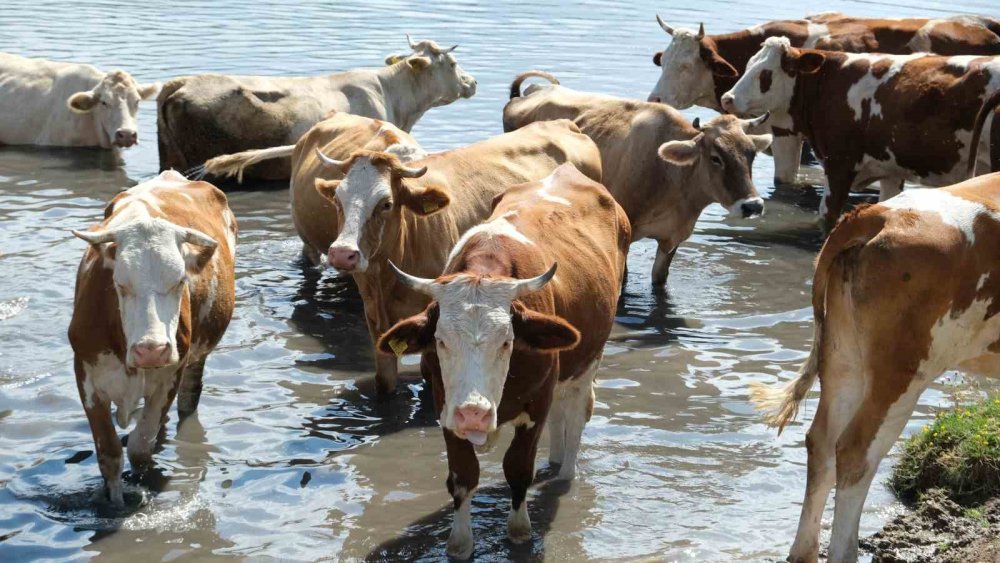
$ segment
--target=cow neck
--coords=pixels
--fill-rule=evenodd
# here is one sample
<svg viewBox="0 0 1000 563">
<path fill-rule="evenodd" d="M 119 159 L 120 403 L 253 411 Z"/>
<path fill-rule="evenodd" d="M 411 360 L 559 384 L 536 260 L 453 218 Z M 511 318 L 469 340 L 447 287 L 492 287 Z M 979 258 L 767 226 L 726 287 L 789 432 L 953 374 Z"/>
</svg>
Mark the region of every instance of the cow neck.
<svg viewBox="0 0 1000 563">
<path fill-rule="evenodd" d="M 389 121 L 404 131 L 409 132 L 420 118 L 432 107 L 432 101 L 420 99 L 421 93 L 421 85 L 414 73 L 405 62 L 402 62 L 380 68 L 377 75 L 385 100 Z"/>
<path fill-rule="evenodd" d="M 805 136 L 821 161 L 825 159 L 825 146 L 819 142 L 814 134 L 816 123 L 822 112 L 827 112 L 830 108 L 820 107 L 821 91 L 829 58 L 818 72 L 811 74 L 799 74 L 796 79 L 789 111 L 794 132 Z"/>
<path fill-rule="evenodd" d="M 751 56 L 755 53 L 756 49 L 748 50 L 748 40 L 753 38 L 752 34 L 746 30 L 739 31 L 725 34 L 708 36 L 715 44 L 718 54 L 742 73 Z M 713 83 L 715 87 L 715 101 L 719 103 L 723 94 L 732 89 L 739 77 L 723 77 L 713 74 Z M 720 104 L 715 110 L 721 108 Z"/>
</svg>

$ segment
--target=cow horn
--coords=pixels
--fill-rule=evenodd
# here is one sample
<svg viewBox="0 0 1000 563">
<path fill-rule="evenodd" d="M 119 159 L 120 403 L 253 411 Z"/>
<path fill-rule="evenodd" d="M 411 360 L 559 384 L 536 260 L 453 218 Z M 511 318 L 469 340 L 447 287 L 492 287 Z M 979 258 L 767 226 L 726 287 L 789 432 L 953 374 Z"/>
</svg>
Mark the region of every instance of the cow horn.
<svg viewBox="0 0 1000 563">
<path fill-rule="evenodd" d="M 194 245 L 206 248 L 215 248 L 219 245 L 217 241 L 203 232 L 189 228 L 182 228 L 180 234 L 180 242 L 188 243 Z"/>
<path fill-rule="evenodd" d="M 77 237 L 87 242 L 92 245 L 98 245 L 115 241 L 115 234 L 112 230 L 92 231 L 81 231 L 73 230 L 72 233 Z"/>
<path fill-rule="evenodd" d="M 558 264 L 554 262 L 548 271 L 536 277 L 527 279 L 519 280 L 515 283 L 515 296 L 520 297 L 538 291 L 548 283 L 554 276 L 556 272 Z"/>
<path fill-rule="evenodd" d="M 395 171 L 401 178 L 417 178 L 423 176 L 428 170 L 427 166 L 422 166 L 418 168 L 414 167 L 408 167 L 401 165 L 395 166 Z"/>
<path fill-rule="evenodd" d="M 431 288 L 435 280 L 416 277 L 401 271 L 391 260 L 387 262 L 392 269 L 398 281 L 405 286 L 419 292 L 434 297 Z"/>
<path fill-rule="evenodd" d="M 407 32 L 406 37 L 409 46 L 412 50 L 416 50 L 416 49 L 419 45 L 419 43 L 414 43 L 411 38 L 409 34 Z"/>
<path fill-rule="evenodd" d="M 656 16 L 656 21 L 665 32 L 673 37 L 674 29 L 664 22 L 658 14 Z"/>
<path fill-rule="evenodd" d="M 316 149 L 316 153 L 318 157 L 324 166 L 335 168 L 343 169 L 347 162 L 346 160 L 339 160 L 333 159 L 327 156 L 317 147 Z"/>
<path fill-rule="evenodd" d="M 750 129 L 764 124 L 768 120 L 770 116 L 770 112 L 765 112 L 764 114 L 756 118 L 739 120 L 744 130 L 746 131 Z"/>
<path fill-rule="evenodd" d="M 457 44 L 456 44 L 451 47 L 442 51 L 441 54 L 447 54 L 452 52 L 457 49 L 459 45 Z"/>
<path fill-rule="evenodd" d="M 695 129 L 700 129 L 700 118 L 696 116 L 692 122 L 692 127 Z"/>
<path fill-rule="evenodd" d="M 701 40 L 705 35 L 704 23 L 700 23 L 699 28 L 698 35 L 697 33 L 696 39 Z"/>
</svg>

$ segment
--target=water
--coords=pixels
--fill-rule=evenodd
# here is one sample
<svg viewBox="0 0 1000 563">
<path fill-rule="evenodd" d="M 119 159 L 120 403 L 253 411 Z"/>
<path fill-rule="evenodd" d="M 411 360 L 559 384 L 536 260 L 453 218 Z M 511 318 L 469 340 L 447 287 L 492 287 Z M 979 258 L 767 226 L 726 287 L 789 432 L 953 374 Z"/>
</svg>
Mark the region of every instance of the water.
<svg viewBox="0 0 1000 563">
<path fill-rule="evenodd" d="M 443 441 L 413 365 L 396 398 L 386 403 L 372 400 L 373 363 L 358 296 L 348 282 L 300 269 L 285 191 L 235 191 L 229 200 L 240 222 L 236 314 L 223 342 L 209 360 L 201 411 L 178 430 L 172 419 L 164 449 L 156 457 L 162 474 L 126 494 L 132 508 L 124 515 L 104 509 L 90 498 L 101 485 L 91 438 L 75 386 L 67 337 L 75 270 L 84 245 L 68 232 L 95 223 L 113 193 L 157 173 L 154 106 L 141 106 L 139 147 L 128 152 L 122 169 L 99 151 L 1 149 L 0 164 L 0 560 L 56 559 L 163 560 L 236 556 L 296 559 L 441 559 L 451 521 Z M 812 190 L 772 191 L 771 159 L 761 156 L 754 168 L 759 187 L 769 200 L 767 216 L 757 221 L 725 220 L 721 208 L 710 208 L 674 261 L 667 297 L 654 297 L 647 282 L 655 247 L 641 242 L 630 252 L 628 285 L 600 376 L 597 410 L 586 430 L 577 479 L 570 487 L 546 481 L 531 490 L 530 512 L 536 533 L 530 546 L 515 547 L 503 540 L 508 498 L 500 464 L 504 444 L 485 459 L 474 515 L 478 558 L 575 560 L 652 557 L 692 561 L 784 557 L 793 535 L 805 480 L 804 427 L 797 422 L 779 440 L 761 424 L 746 399 L 749 381 L 787 381 L 805 356 L 811 336 L 809 300 L 811 263 L 821 242 L 812 223 L 819 196 Z M 456 1 L 426 9 L 385 1 L 259 5 L 232 1 L 133 4 L 6 1 L 0 15 L 0 51 L 126 68 L 142 82 L 202 71 L 307 75 L 380 64 L 389 53 L 405 51 L 404 32 L 460 46 L 458 60 L 480 82 L 477 97 L 429 112 L 413 132 L 429 151 L 463 145 L 501 132 L 501 111 L 512 76 L 531 67 L 551 70 L 570 87 L 644 98 L 659 76 L 650 56 L 668 41 L 653 19 L 654 8 L 672 25 L 693 26 L 704 20 L 709 32 L 736 30 L 762 21 L 833 9 L 876 17 L 990 11 L 987 0 L 948 2 L 918 0 L 902 5 L 844 1 L 790 3 L 705 1 L 687 9 L 653 2 L 516 3 Z M 953 374 L 925 394 L 906 432 L 914 432 L 951 401 L 955 388 L 987 384 Z M 870 494 L 862 531 L 869 534 L 900 508 L 884 487 L 885 467 Z M 816 404 L 811 399 L 802 418 L 808 423 Z"/>
</svg>

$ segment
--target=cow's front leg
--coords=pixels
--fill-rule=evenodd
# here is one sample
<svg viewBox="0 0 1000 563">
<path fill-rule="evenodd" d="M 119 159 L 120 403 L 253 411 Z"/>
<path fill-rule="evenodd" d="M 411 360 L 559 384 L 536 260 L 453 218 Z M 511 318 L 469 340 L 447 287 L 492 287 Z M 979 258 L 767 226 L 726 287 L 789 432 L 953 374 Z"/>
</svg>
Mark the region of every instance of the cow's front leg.
<svg viewBox="0 0 1000 563">
<path fill-rule="evenodd" d="M 447 554 L 458 559 L 468 559 L 472 555 L 474 544 L 471 522 L 471 499 L 478 484 L 479 474 L 479 463 L 472 444 L 466 440 L 458 438 L 448 429 L 443 430 L 447 449 L 449 472 L 447 483 L 448 490 L 452 497 L 455 511 L 452 529 L 447 545 Z"/>
<path fill-rule="evenodd" d="M 797 134 L 787 132 L 779 134 L 775 132 L 771 146 L 774 162 L 774 182 L 776 186 L 793 185 L 797 183 L 797 178 L 800 166 L 803 143 L 802 139 Z"/>
<path fill-rule="evenodd" d="M 377 349 L 374 352 L 376 359 L 376 373 L 375 377 L 376 389 L 377 394 L 381 396 L 392 394 L 396 389 L 398 373 L 398 361 L 396 357 L 379 353 Z"/>
<path fill-rule="evenodd" d="M 84 391 L 83 386 L 78 378 L 78 387 L 94 440 L 99 468 L 105 483 L 106 490 L 111 504 L 119 508 L 124 507 L 122 476 L 123 464 L 121 442 L 116 432 L 112 418 L 110 404 L 91 389 L 89 396 Z"/>
<path fill-rule="evenodd" d="M 669 271 L 670 266 L 677 250 L 677 244 L 669 240 L 659 240 L 657 250 L 652 269 L 652 283 L 654 290 L 661 289 L 665 285 Z"/>
<path fill-rule="evenodd" d="M 178 417 L 182 421 L 197 409 L 200 401 L 200 397 L 203 389 L 203 383 L 204 365 L 207 358 L 201 358 L 196 360 L 191 360 L 184 368 L 177 399 Z"/>
<path fill-rule="evenodd" d="M 853 168 L 849 169 L 843 165 L 828 165 L 827 177 L 828 186 L 824 191 L 820 206 L 820 212 L 822 219 L 824 232 L 828 234 L 836 224 L 848 199 L 857 175 Z"/>
<path fill-rule="evenodd" d="M 176 373 L 156 376 L 146 375 L 146 385 L 152 384 L 151 392 L 145 397 L 145 402 L 140 419 L 130 434 L 128 440 L 128 455 L 132 468 L 140 474 L 151 468 L 153 464 L 152 455 L 159 433 L 166 423 L 169 409 L 177 392 L 180 376 L 180 369 Z"/>
<path fill-rule="evenodd" d="M 503 465 L 505 476 L 511 490 L 511 508 L 507 523 L 508 537 L 514 544 L 531 540 L 531 525 L 527 509 L 526 493 L 533 479 L 535 459 L 543 421 L 533 421 L 516 426 L 513 440 L 505 455 Z"/>
</svg>

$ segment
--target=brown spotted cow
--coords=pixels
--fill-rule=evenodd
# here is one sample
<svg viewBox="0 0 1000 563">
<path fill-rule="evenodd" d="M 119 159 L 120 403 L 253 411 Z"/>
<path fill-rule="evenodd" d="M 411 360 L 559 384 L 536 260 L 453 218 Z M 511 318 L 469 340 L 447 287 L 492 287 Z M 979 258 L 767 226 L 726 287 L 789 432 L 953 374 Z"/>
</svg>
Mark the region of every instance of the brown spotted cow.
<svg viewBox="0 0 1000 563">
<path fill-rule="evenodd" d="M 77 386 L 93 433 L 99 465 L 111 504 L 123 506 L 122 471 L 122 446 L 112 421 L 125 430 L 136 416 L 138 420 L 128 439 L 128 456 L 134 471 L 141 472 L 151 467 L 153 450 L 174 398 L 178 397 L 178 415 L 183 418 L 196 410 L 200 397 L 205 359 L 221 339 L 229 323 L 234 307 L 234 261 L 237 226 L 224 194 L 209 183 L 189 181 L 172 170 L 117 195 L 106 208 L 104 221 L 88 230 L 73 233 L 90 244 L 79 266 L 69 339 L 73 349 Z M 117 409 L 113 420 L 112 405 Z"/>
<path fill-rule="evenodd" d="M 341 168 L 344 180 L 317 180 L 316 189 L 334 204 L 341 233 L 328 249 L 328 264 L 342 272 L 353 274 L 363 300 L 372 344 L 399 320 L 417 313 L 425 307 L 429 298 L 400 284 L 387 262 L 391 261 L 413 274 L 432 278 L 441 274 L 450 249 L 465 231 L 489 216 L 493 199 L 510 186 L 544 177 L 561 164 L 570 162 L 596 181 L 602 176 L 598 147 L 571 122 L 564 120 L 537 124 L 465 147 L 435 154 L 404 164 L 395 153 L 358 150 L 345 161 L 330 163 Z M 376 388 L 381 394 L 395 390 L 398 365 L 394 358 L 376 354 Z"/>
<path fill-rule="evenodd" d="M 512 501 L 508 521 L 508 537 L 516 543 L 531 540 L 531 529 L 525 496 L 534 476 L 534 461 L 542 428 L 548 418 L 551 443 L 550 462 L 559 466 L 560 479 L 573 479 L 582 433 L 594 406 L 594 380 L 614 318 L 631 234 L 627 216 L 606 189 L 566 163 L 545 179 L 513 187 L 498 197 L 490 220 L 466 232 L 452 251 L 443 275 L 434 279 L 422 279 L 397 271 L 400 282 L 434 300 L 422 313 L 396 324 L 378 343 L 383 354 L 424 353 L 423 363 L 431 371 L 436 411 L 441 422 L 448 455 L 448 486 L 456 512 L 448 547 L 449 555 L 467 559 L 473 551 L 470 504 L 479 480 L 479 465 L 474 446 L 481 446 L 496 435 L 499 425 L 513 424 L 515 436 L 504 457 L 504 472 L 511 489 Z"/>
<path fill-rule="evenodd" d="M 310 129 L 294 145 L 254 150 L 213 158 L 205 163 L 201 172 L 216 177 L 236 176 L 241 182 L 243 172 L 248 166 L 271 159 L 291 157 L 292 167 L 290 194 L 293 223 L 303 243 L 303 255 L 314 265 L 322 264 L 322 256 L 339 234 L 339 224 L 333 202 L 319 194 L 315 187 L 317 180 L 337 180 L 344 177 L 339 167 L 327 165 L 330 160 L 345 160 L 358 149 L 387 152 L 395 155 L 404 163 L 427 155 L 413 137 L 390 123 L 342 112 L 332 112 L 325 119 Z"/>
<path fill-rule="evenodd" d="M 945 370 L 956 369 L 1000 377 L 1000 261 L 996 249 L 1000 234 L 1000 175 L 994 173 L 941 189 L 911 189 L 883 203 L 856 208 L 835 226 L 817 260 L 812 292 L 815 335 L 812 350 L 798 377 L 782 390 L 755 389 L 755 400 L 770 411 L 768 421 L 780 429 L 790 422 L 817 377 L 821 383 L 819 405 L 807 437 L 808 461 L 806 494 L 790 561 L 817 562 L 821 519 L 830 489 L 836 486 L 835 511 L 828 558 L 832 563 L 857 560 L 859 520 L 868 490 L 879 464 L 902 431 L 922 392 Z"/>
<path fill-rule="evenodd" d="M 762 49 L 749 61 L 745 73 L 731 90 L 722 96 L 723 107 L 734 114 L 751 115 L 767 112 L 790 115 L 793 132 L 806 136 L 822 163 L 829 183 L 820 208 L 827 229 L 833 226 L 852 190 L 863 188 L 877 181 L 881 184 L 880 201 L 898 194 L 907 180 L 930 186 L 948 185 L 967 178 L 967 159 L 982 159 L 990 167 L 989 123 L 984 130 L 985 139 L 969 150 L 975 119 L 985 99 L 1000 88 L 1000 57 L 861 54 L 794 48 L 787 38 L 767 38 Z"/>
<path fill-rule="evenodd" d="M 768 119 L 741 120 L 731 116 L 716 117 L 702 126 L 697 119 L 693 125 L 670 106 L 577 91 L 561 86 L 555 76 L 539 71 L 530 71 L 517 76 L 511 87 L 511 99 L 503 110 L 504 128 L 509 131 L 533 122 L 561 118 L 570 119 L 598 144 L 602 158 L 603 182 L 627 214 L 633 229 L 633 241 L 651 237 L 659 243 L 652 271 L 653 286 L 659 288 L 665 283 L 671 262 L 679 245 L 690 236 L 702 211 L 712 203 L 719 203 L 735 216 L 748 217 L 763 214 L 763 201 L 759 196 L 750 176 L 756 153 L 769 147 L 771 135 L 747 135 L 746 130 Z M 522 97 L 520 87 L 524 80 L 534 76 L 545 78 L 554 84 L 529 86 Z"/>
<path fill-rule="evenodd" d="M 661 77 L 649 96 L 650 101 L 660 101 L 681 109 L 697 105 L 722 111 L 721 96 L 731 89 L 753 55 L 758 52 L 763 41 L 770 37 L 787 37 L 792 46 L 849 52 L 877 52 L 895 54 L 930 52 L 942 55 L 1000 55 L 1000 20 L 983 16 L 961 16 L 931 19 L 922 18 L 884 19 L 850 17 L 839 13 L 826 13 L 795 20 L 773 21 L 731 33 L 706 36 L 703 25 L 698 32 L 669 26 L 657 16 L 658 23 L 672 39 L 667 49 L 654 55 L 654 63 L 662 67 Z M 779 184 L 790 184 L 796 181 L 802 146 L 802 136 L 792 133 L 791 116 L 774 113 L 768 125 L 774 135 L 775 181 Z"/>
</svg>

